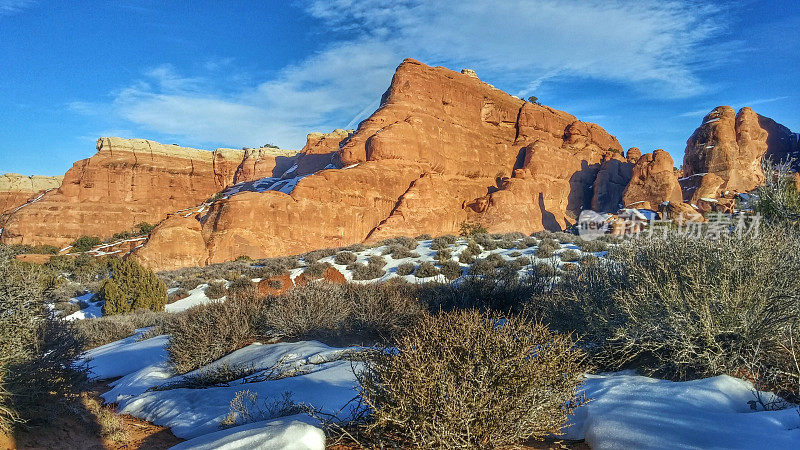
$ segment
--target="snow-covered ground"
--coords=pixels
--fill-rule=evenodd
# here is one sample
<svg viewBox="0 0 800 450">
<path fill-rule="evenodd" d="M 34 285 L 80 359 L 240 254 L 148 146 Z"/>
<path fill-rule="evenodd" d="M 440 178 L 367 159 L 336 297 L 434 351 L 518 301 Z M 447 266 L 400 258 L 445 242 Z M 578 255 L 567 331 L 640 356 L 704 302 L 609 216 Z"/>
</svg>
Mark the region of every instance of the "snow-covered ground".
<svg viewBox="0 0 800 450">
<path fill-rule="evenodd" d="M 255 343 L 234 352 L 207 366 L 184 376 L 175 375 L 167 361 L 167 335 L 141 340 L 143 329 L 135 335 L 86 353 L 94 378 L 121 378 L 111 383 L 112 389 L 103 396 L 106 401 L 118 403 L 119 411 L 171 428 L 175 436 L 190 439 L 176 448 L 254 448 L 322 449 L 326 440 L 315 419 L 302 414 L 220 429 L 219 425 L 229 412 L 230 402 L 239 391 L 247 390 L 258 395 L 259 401 L 277 400 L 288 391 L 294 401 L 345 419 L 349 413 L 348 403 L 356 394 L 358 364 L 347 359 L 357 348 L 335 348 L 315 341 L 269 344 Z M 736 448 L 740 449 L 781 448 L 800 448 L 800 416 L 796 409 L 773 411 L 753 411 L 748 403 L 754 399 L 751 385 L 746 381 L 724 376 L 686 382 L 673 382 L 638 376 L 630 372 L 587 375 L 583 390 L 592 401 L 577 410 L 565 435 L 570 439 L 584 439 L 591 448 L 602 449 Z M 200 389 L 167 387 L 198 373 L 225 366 L 248 368 L 248 376 L 222 384 Z M 281 375 L 264 378 L 265 373 Z"/>
<path fill-rule="evenodd" d="M 165 311 L 167 312 L 176 313 L 184 311 L 192 307 L 217 301 L 225 301 L 225 296 L 217 300 L 212 300 L 205 295 L 205 290 L 208 286 L 208 284 L 200 284 L 196 288 L 189 291 L 189 296 L 175 302 L 165 305 Z"/>
</svg>

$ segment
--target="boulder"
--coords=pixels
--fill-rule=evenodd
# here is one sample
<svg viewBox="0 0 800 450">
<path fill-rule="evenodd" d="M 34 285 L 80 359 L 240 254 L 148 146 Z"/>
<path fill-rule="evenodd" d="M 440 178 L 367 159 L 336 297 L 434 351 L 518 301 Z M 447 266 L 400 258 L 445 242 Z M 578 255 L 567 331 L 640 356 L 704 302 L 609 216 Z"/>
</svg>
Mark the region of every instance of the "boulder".
<svg viewBox="0 0 800 450">
<path fill-rule="evenodd" d="M 599 212 L 616 212 L 622 205 L 620 204 L 625 190 L 630 182 L 633 175 L 633 169 L 635 160 L 631 159 L 631 148 L 626 159 L 619 155 L 615 155 L 603 161 L 594 183 L 593 189 L 592 210 Z"/>
<path fill-rule="evenodd" d="M 682 202 L 682 194 L 681 187 L 673 172 L 673 159 L 665 150 L 659 149 L 651 153 L 642 155 L 632 169 L 632 178 L 624 192 L 622 200 L 625 207 L 640 206 L 639 202 L 646 202 L 654 206 L 666 202 L 678 203 Z"/>
<path fill-rule="evenodd" d="M 636 163 L 641 156 L 642 154 L 640 149 L 636 147 L 630 147 L 626 153 L 626 158 L 627 162 L 632 163 Z"/>
</svg>

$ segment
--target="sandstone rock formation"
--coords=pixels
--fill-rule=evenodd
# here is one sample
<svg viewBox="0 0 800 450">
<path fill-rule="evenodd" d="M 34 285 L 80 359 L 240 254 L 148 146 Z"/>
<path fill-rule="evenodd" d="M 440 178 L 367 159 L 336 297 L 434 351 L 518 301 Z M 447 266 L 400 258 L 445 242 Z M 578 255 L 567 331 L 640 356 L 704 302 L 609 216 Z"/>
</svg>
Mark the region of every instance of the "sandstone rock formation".
<svg viewBox="0 0 800 450">
<path fill-rule="evenodd" d="M 255 180 L 268 177 L 280 177 L 295 164 L 298 152 L 294 150 L 287 150 L 271 148 L 259 148 L 257 149 L 245 148 L 242 160 L 235 173 L 233 183 L 237 183 Z"/>
<path fill-rule="evenodd" d="M 299 176 L 310 174 L 329 166 L 338 164 L 338 156 L 340 147 L 348 137 L 352 135 L 353 130 L 347 130 L 337 129 L 330 133 L 309 133 L 307 136 L 307 142 L 298 155 L 296 162 L 296 169 L 286 175 Z"/>
<path fill-rule="evenodd" d="M 642 155 L 640 153 L 636 155 L 631 151 L 635 149 L 638 153 L 638 148 L 631 148 L 627 154 L 627 159 L 618 154 L 614 154 L 608 159 L 602 162 L 600 170 L 597 175 L 593 188 L 592 209 L 597 212 L 616 212 L 622 205 L 620 204 L 625 190 L 630 182 L 633 175 L 633 169 L 635 161 Z"/>
<path fill-rule="evenodd" d="M 237 180 L 244 180 L 274 169 L 283 155 L 228 149 L 218 149 L 214 152 L 163 144 L 141 139 L 125 139 L 110 137 L 97 140 L 97 153 L 90 158 L 76 162 L 66 174 L 60 187 L 47 193 L 38 201 L 25 206 L 7 218 L 0 242 L 12 243 L 66 245 L 82 235 L 93 235 L 105 238 L 116 232 L 128 230 L 140 222 L 158 223 L 166 214 L 197 205 Z"/>
<path fill-rule="evenodd" d="M 13 210 L 23 205 L 30 200 L 35 199 L 37 195 L 49 190 L 57 188 L 61 185 L 63 176 L 52 177 L 42 176 L 27 176 L 11 173 L 0 175 L 0 215 L 9 213 Z M 2 227 L 2 219 L 0 219 L 0 227 Z"/>
<path fill-rule="evenodd" d="M 800 156 L 800 146 L 798 136 L 785 127 L 768 118 L 758 115 L 749 107 L 742 108 L 737 114 L 730 106 L 720 106 L 711 111 L 704 119 L 702 124 L 688 140 L 683 163 L 683 175 L 687 177 L 709 173 L 714 174 L 725 181 L 720 189 L 742 192 L 750 191 L 764 181 L 764 176 L 761 166 L 761 161 L 764 156 L 779 160 Z"/>
<path fill-rule="evenodd" d="M 642 155 L 632 169 L 632 178 L 623 195 L 622 201 L 625 207 L 633 207 L 651 209 L 657 209 L 662 202 L 682 203 L 682 194 L 681 187 L 673 172 L 673 159 L 666 151 L 659 149 L 651 153 Z"/>
<path fill-rule="evenodd" d="M 191 226 L 180 224 L 182 218 L 169 219 L 155 229 L 146 245 L 135 252 L 135 257 L 154 267 L 166 269 L 200 262 L 211 263 L 233 259 L 244 254 L 256 258 L 302 253 L 314 248 L 332 247 L 402 235 L 456 233 L 463 222 L 479 223 L 492 232 L 513 231 L 531 232 L 565 226 L 581 209 L 591 206 L 596 178 L 602 161 L 623 150 L 617 140 L 599 126 L 578 121 L 574 116 L 551 108 L 522 101 L 488 85 L 472 76 L 407 60 L 400 65 L 378 111 L 363 122 L 351 137 L 318 139 L 311 135 L 303 153 L 307 156 L 339 148 L 335 155 L 339 169 L 323 170 L 301 179 L 290 192 L 242 192 L 214 202 L 208 211 L 195 215 Z"/>
</svg>

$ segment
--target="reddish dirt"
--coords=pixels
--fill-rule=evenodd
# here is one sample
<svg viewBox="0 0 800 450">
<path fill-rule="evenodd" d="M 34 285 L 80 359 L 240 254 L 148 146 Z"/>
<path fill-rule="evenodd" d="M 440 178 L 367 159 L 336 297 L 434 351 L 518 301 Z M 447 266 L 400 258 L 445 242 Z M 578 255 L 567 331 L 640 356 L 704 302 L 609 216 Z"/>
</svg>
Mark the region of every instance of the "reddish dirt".
<svg viewBox="0 0 800 450">
<path fill-rule="evenodd" d="M 100 394 L 108 390 L 107 382 L 95 386 L 93 390 L 84 394 L 83 398 L 77 404 L 75 413 L 64 412 L 53 422 L 45 426 L 30 427 L 17 433 L 13 437 L 0 434 L 0 449 L 107 449 L 122 450 L 145 449 L 166 449 L 183 441 L 173 435 L 168 428 L 161 427 L 129 415 L 118 415 L 122 420 L 122 427 L 126 437 L 114 439 L 101 436 L 101 427 L 98 423 L 96 414 L 90 411 L 101 403 Z M 113 411 L 114 405 L 104 407 Z"/>
</svg>

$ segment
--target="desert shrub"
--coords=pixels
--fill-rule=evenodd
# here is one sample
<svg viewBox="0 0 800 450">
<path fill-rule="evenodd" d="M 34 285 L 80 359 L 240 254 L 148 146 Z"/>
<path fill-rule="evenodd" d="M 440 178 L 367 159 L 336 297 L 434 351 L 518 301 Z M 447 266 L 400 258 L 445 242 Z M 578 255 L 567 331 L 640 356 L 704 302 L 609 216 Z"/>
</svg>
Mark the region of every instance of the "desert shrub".
<svg viewBox="0 0 800 450">
<path fill-rule="evenodd" d="M 796 234 L 766 229 L 757 238 L 726 236 L 716 240 L 673 234 L 664 239 L 638 239 L 610 250 L 610 261 L 580 267 L 564 276 L 564 282 L 555 295 L 555 318 L 551 324 L 576 330 L 601 349 L 598 356 L 610 367 L 623 367 L 632 364 L 648 372 L 673 379 L 685 379 L 723 374 L 754 373 L 775 378 L 773 385 L 786 385 L 788 378 L 798 379 L 800 375 L 787 348 L 787 342 L 796 342 L 800 317 L 800 279 L 796 275 L 800 269 L 800 240 Z"/>
<path fill-rule="evenodd" d="M 534 265 L 532 269 L 537 275 L 548 277 L 554 277 L 558 274 L 556 266 L 552 263 L 548 264 L 548 263 L 541 262 Z"/>
<path fill-rule="evenodd" d="M 419 254 L 413 252 L 406 247 L 398 244 L 392 244 L 385 248 L 382 254 L 387 255 L 391 255 L 392 259 L 414 258 L 419 257 Z"/>
<path fill-rule="evenodd" d="M 755 211 L 761 214 L 764 218 L 773 223 L 797 226 L 800 219 L 800 195 L 794 183 L 793 174 L 790 170 L 791 162 L 775 164 L 766 157 L 762 163 L 762 168 L 766 178 L 764 184 L 758 187 L 756 192 L 757 196 L 753 206 Z"/>
<path fill-rule="evenodd" d="M 564 263 L 560 268 L 561 270 L 566 271 L 572 271 L 577 269 L 577 265 L 576 264 L 571 262 L 566 262 L 568 263 Z"/>
<path fill-rule="evenodd" d="M 303 273 L 309 276 L 314 278 L 321 277 L 328 268 L 332 267 L 331 263 L 314 262 L 309 265 L 304 269 Z"/>
<path fill-rule="evenodd" d="M 133 259 L 122 260 L 116 259 L 111 259 L 108 264 L 110 275 L 105 279 L 96 295 L 96 300 L 104 301 L 103 310 L 104 315 L 122 314 L 141 309 L 156 311 L 163 311 L 167 298 L 166 287 L 163 281 L 159 278 L 149 269 L 141 265 Z"/>
<path fill-rule="evenodd" d="M 536 249 L 534 253 L 536 257 L 541 258 L 548 258 L 553 256 L 554 252 L 560 248 L 557 244 L 553 244 L 548 241 L 542 240 L 539 245 Z"/>
<path fill-rule="evenodd" d="M 188 278 L 179 280 L 176 287 L 186 291 L 190 291 L 198 287 L 199 285 L 204 283 L 204 280 L 197 278 Z"/>
<path fill-rule="evenodd" d="M 561 433 L 571 413 L 584 402 L 578 390 L 582 380 L 584 368 L 581 363 L 581 352 L 575 348 L 571 337 L 551 333 L 546 326 L 521 317 L 509 317 L 472 311 L 462 311 L 424 317 L 394 344 L 397 351 L 389 349 L 372 353 L 359 377 L 361 398 L 372 412 L 371 422 L 366 426 L 366 435 L 389 447 L 456 448 L 494 447 L 516 444 L 523 440 Z"/>
<path fill-rule="evenodd" d="M 608 243 L 602 240 L 579 240 L 577 243 L 584 252 L 597 253 L 595 252 L 606 251 L 608 248 Z"/>
<path fill-rule="evenodd" d="M 525 237 L 520 241 L 519 248 L 528 248 L 533 247 L 537 245 L 539 241 L 535 238 L 531 237 Z"/>
<path fill-rule="evenodd" d="M 451 260 L 452 256 L 451 252 L 449 249 L 445 248 L 441 248 L 435 253 L 434 258 L 437 262 L 438 261 L 442 262 Z"/>
<path fill-rule="evenodd" d="M 593 264 L 597 264 L 600 260 L 597 256 L 590 254 L 585 254 L 581 256 L 580 263 L 582 264 L 586 264 L 590 265 Z"/>
<path fill-rule="evenodd" d="M 498 253 L 491 253 L 484 259 L 487 261 L 491 263 L 496 267 L 506 261 L 504 257 Z"/>
<path fill-rule="evenodd" d="M 517 241 L 512 240 L 508 239 L 502 239 L 497 242 L 497 246 L 503 249 L 509 249 L 516 248 L 517 244 Z"/>
<path fill-rule="evenodd" d="M 352 266 L 351 271 L 354 280 L 370 280 L 382 277 L 386 273 L 382 266 L 375 264 L 370 263 L 368 264 L 359 264 L 357 263 Z"/>
<path fill-rule="evenodd" d="M 389 240 L 385 243 L 391 243 L 400 245 L 410 250 L 415 250 L 418 245 L 417 239 L 412 238 L 404 236 L 400 236 Z"/>
<path fill-rule="evenodd" d="M 429 234 L 422 234 L 417 236 L 414 238 L 418 241 L 431 240 L 432 238 L 433 237 Z"/>
<path fill-rule="evenodd" d="M 336 249 L 317 249 L 319 250 L 314 250 L 305 254 L 303 258 L 307 265 L 309 265 L 317 261 L 322 258 L 332 256 L 336 254 Z"/>
<path fill-rule="evenodd" d="M 443 236 L 439 236 L 433 239 L 430 248 L 434 250 L 446 249 L 456 243 L 457 239 L 454 235 L 444 235 Z"/>
<path fill-rule="evenodd" d="M 362 252 L 367 248 L 365 245 L 359 243 L 355 243 L 343 248 L 343 250 L 357 253 Z"/>
<path fill-rule="evenodd" d="M 135 225 L 135 226 L 138 230 L 139 234 L 144 235 L 149 234 L 155 227 L 156 226 L 146 222 L 141 222 Z"/>
<path fill-rule="evenodd" d="M 342 265 L 346 265 L 354 263 L 357 259 L 356 255 L 352 252 L 348 251 L 343 251 L 336 254 L 334 261 L 337 264 Z"/>
<path fill-rule="evenodd" d="M 226 296 L 228 292 L 226 285 L 226 282 L 220 281 L 211 281 L 205 289 L 204 294 L 210 299 L 219 299 Z"/>
<path fill-rule="evenodd" d="M 85 252 L 89 250 L 93 247 L 101 244 L 102 242 L 99 237 L 93 236 L 81 236 L 72 243 L 71 251 L 80 252 Z"/>
<path fill-rule="evenodd" d="M 240 295 L 255 290 L 255 285 L 250 278 L 242 276 L 232 281 L 228 287 L 229 294 L 234 295 Z"/>
<path fill-rule="evenodd" d="M 579 238 L 576 234 L 568 233 L 559 231 L 552 234 L 552 239 L 554 239 L 561 243 L 567 244 L 568 243 L 572 243 L 576 242 Z"/>
<path fill-rule="evenodd" d="M 471 224 L 466 222 L 462 222 L 460 229 L 460 236 L 469 236 L 477 234 L 483 234 L 487 233 L 486 229 L 482 226 L 478 224 Z"/>
<path fill-rule="evenodd" d="M 565 262 L 574 262 L 580 260 L 580 254 L 573 249 L 567 249 L 558 253 L 558 257 Z"/>
<path fill-rule="evenodd" d="M 175 319 L 170 327 L 171 334 L 168 349 L 169 358 L 171 363 L 179 373 L 185 373 L 208 364 L 231 352 L 236 350 L 260 338 L 270 338 L 274 335 L 264 321 L 265 302 L 248 296 L 235 296 L 224 302 L 211 303 L 194 307 L 186 311 Z"/>
<path fill-rule="evenodd" d="M 414 271 L 414 276 L 418 278 L 425 278 L 435 276 L 439 274 L 439 270 L 432 263 L 425 261 L 420 264 Z"/>
<path fill-rule="evenodd" d="M 254 262 L 256 265 L 248 268 L 247 275 L 253 278 L 268 278 L 286 273 L 295 268 L 299 267 L 299 259 L 295 257 L 285 257 L 281 258 L 275 258 L 258 260 Z"/>
<path fill-rule="evenodd" d="M 397 276 L 398 275 L 403 276 L 412 274 L 416 266 L 412 263 L 403 263 L 399 265 L 398 265 L 396 269 Z"/>
<path fill-rule="evenodd" d="M 508 256 L 512 258 L 517 258 L 523 255 L 522 254 L 522 253 L 518 251 L 514 251 L 509 253 Z"/>
<path fill-rule="evenodd" d="M 476 260 L 476 255 L 471 252 L 467 249 L 464 249 L 459 255 L 459 262 L 463 263 L 464 264 L 471 264 L 475 262 Z"/>
<path fill-rule="evenodd" d="M 241 255 L 236 258 L 235 257 L 235 261 L 242 262 L 252 262 L 253 260 L 254 259 L 247 255 Z"/>
<path fill-rule="evenodd" d="M 476 234 L 472 235 L 472 239 L 481 246 L 484 251 L 491 251 L 497 249 L 497 244 L 495 240 L 489 235 L 484 233 L 482 234 Z"/>
<path fill-rule="evenodd" d="M 114 315 L 82 320 L 73 322 L 77 331 L 84 341 L 86 350 L 93 348 L 131 336 L 138 328 L 153 327 L 153 333 L 160 334 L 169 332 L 171 322 L 179 316 L 165 312 L 156 312 L 141 310 L 124 315 Z"/>
<path fill-rule="evenodd" d="M 327 338 L 342 335 L 351 337 L 359 335 L 365 339 L 386 339 L 413 323 L 421 313 L 421 308 L 411 294 L 406 292 L 402 286 L 394 285 L 372 284 L 363 285 L 353 284 L 337 285 L 329 283 L 315 283 L 297 287 L 280 296 L 271 297 L 268 301 L 268 307 L 265 311 L 263 321 L 279 333 L 290 338 Z"/>
<path fill-rule="evenodd" d="M 377 267 L 381 268 L 385 266 L 386 262 L 384 258 L 378 255 L 373 255 L 368 258 L 368 264 Z"/>
<path fill-rule="evenodd" d="M 454 280 L 462 276 L 462 267 L 458 262 L 450 260 L 446 260 L 440 264 L 440 273 L 445 276 L 449 280 Z"/>
<path fill-rule="evenodd" d="M 483 260 L 478 260 L 469 267 L 468 271 L 469 275 L 476 276 L 493 276 L 496 272 L 496 264 L 488 259 L 481 259 Z"/>
<path fill-rule="evenodd" d="M 48 283 L 42 278 L 49 276 L 43 267 L 0 260 L 0 354 L 0 432 L 10 432 L 21 423 L 35 424 L 47 421 L 57 415 L 59 408 L 75 398 L 83 387 L 86 379 L 85 367 L 72 364 L 83 349 L 84 342 L 75 331 L 73 324 L 55 318 L 44 306 L 44 286 Z"/>
</svg>

